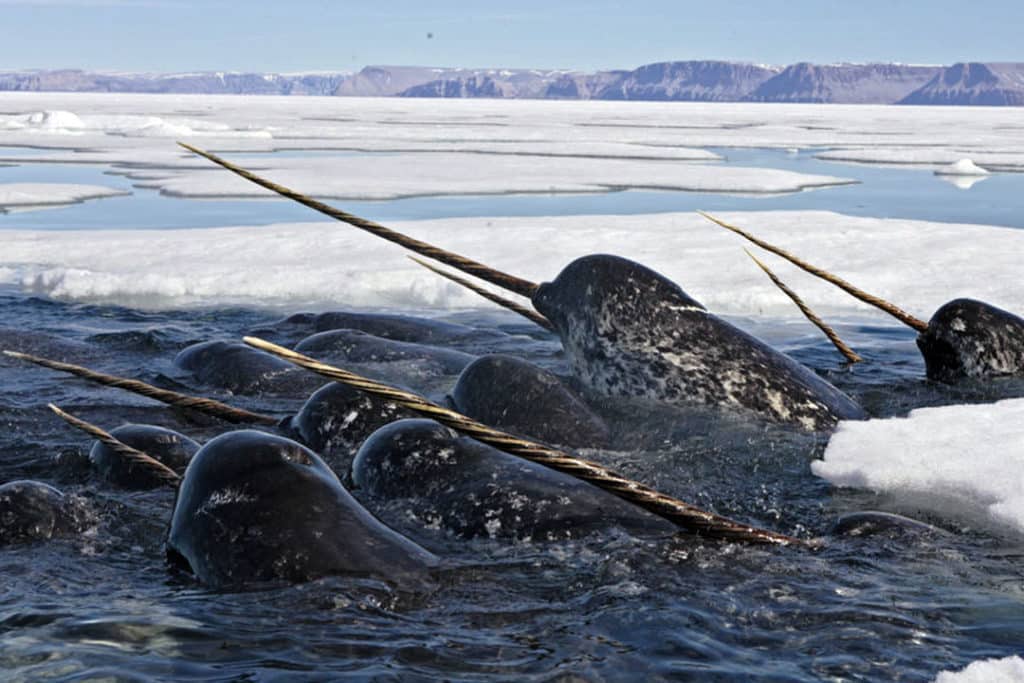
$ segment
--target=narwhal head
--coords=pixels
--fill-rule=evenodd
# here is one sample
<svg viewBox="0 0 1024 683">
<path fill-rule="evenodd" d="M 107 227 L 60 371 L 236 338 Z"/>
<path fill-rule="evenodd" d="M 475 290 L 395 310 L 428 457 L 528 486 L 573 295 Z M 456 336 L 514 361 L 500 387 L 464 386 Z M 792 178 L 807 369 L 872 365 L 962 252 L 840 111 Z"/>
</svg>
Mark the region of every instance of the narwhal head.
<svg viewBox="0 0 1024 683">
<path fill-rule="evenodd" d="M 927 329 L 918 335 L 917 344 L 924 358 L 928 378 L 936 381 L 953 382 L 967 378 L 1010 376 L 1024 374 L 1024 319 L 1004 310 L 980 301 L 965 298 L 951 301 L 939 308 L 929 321 Z"/>
</svg>

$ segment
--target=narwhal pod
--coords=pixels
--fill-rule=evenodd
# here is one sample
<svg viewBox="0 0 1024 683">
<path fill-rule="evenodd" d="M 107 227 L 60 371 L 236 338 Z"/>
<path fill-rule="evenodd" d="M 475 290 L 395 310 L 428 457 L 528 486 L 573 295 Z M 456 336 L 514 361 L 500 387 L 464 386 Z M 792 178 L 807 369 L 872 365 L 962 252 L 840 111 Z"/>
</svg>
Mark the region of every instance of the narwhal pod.
<svg viewBox="0 0 1024 683">
<path fill-rule="evenodd" d="M 313 377 L 289 363 L 272 355 L 240 343 L 220 341 L 209 341 L 191 345 L 179 352 L 174 360 L 175 365 L 191 373 L 196 379 L 204 384 L 224 389 L 233 393 L 246 395 L 283 391 L 290 393 L 306 390 L 311 391 L 318 383 Z"/>
<path fill-rule="evenodd" d="M 202 583 L 215 587 L 234 587 L 265 580 L 303 581 L 330 574 L 350 574 L 378 578 L 406 588 L 421 587 L 438 558 L 381 523 L 368 512 L 345 489 L 324 462 L 314 452 L 286 438 L 250 430 L 226 433 L 211 440 L 192 458 L 180 485 L 166 543 L 169 560 L 190 570 Z"/>
<path fill-rule="evenodd" d="M 375 363 L 414 362 L 428 373 L 453 375 L 458 373 L 467 365 L 474 360 L 475 356 L 462 352 L 423 344 L 392 340 L 372 335 L 358 330 L 341 329 L 318 333 L 302 340 L 296 345 L 295 350 L 318 359 L 343 361 L 353 363 Z"/>
<path fill-rule="evenodd" d="M 153 457 L 177 472 L 183 471 L 192 457 L 201 446 L 189 437 L 172 430 L 152 425 L 136 424 L 125 424 L 111 431 L 112 435 L 122 442 Z M 102 442 L 95 441 L 89 454 L 90 462 L 100 476 L 120 487 L 131 489 L 152 489 L 166 484 L 166 480 L 156 476 L 152 468 L 141 466 L 115 452 Z"/>
<path fill-rule="evenodd" d="M 399 420 L 378 430 L 362 445 L 353 464 L 353 481 L 361 497 L 374 497 L 384 506 L 400 498 L 403 510 L 409 510 L 427 525 L 438 525 L 453 535 L 464 538 L 484 537 L 543 541 L 577 537 L 616 525 L 634 533 L 660 535 L 674 532 L 676 527 L 585 482 L 513 456 L 466 437 L 462 437 L 430 419 Z"/>
<path fill-rule="evenodd" d="M 963 298 L 948 302 L 937 310 L 916 340 L 925 362 L 927 377 L 932 380 L 950 383 L 963 379 L 1008 376 L 1024 376 L 1024 319 L 1009 312 L 977 300 Z"/>
<path fill-rule="evenodd" d="M 54 487 L 36 481 L 21 480 L 0 484 L 0 547 L 15 543 L 48 539 L 55 536 L 81 531 L 87 523 L 88 511 L 78 499 L 65 495 Z"/>
<path fill-rule="evenodd" d="M 312 394 L 295 415 L 284 419 L 278 426 L 281 433 L 304 444 L 325 458 L 337 472 L 347 475 L 353 457 L 364 440 L 377 429 L 398 419 L 412 417 L 416 414 L 391 402 L 379 399 L 347 385 L 331 381 Z"/>
<path fill-rule="evenodd" d="M 417 317 L 393 314 L 382 314 L 336 311 L 317 314 L 309 313 L 299 313 L 251 332 L 259 336 L 276 337 L 288 344 L 315 333 L 339 329 L 359 330 L 375 336 L 401 342 L 434 344 L 500 338 L 506 335 L 498 330 L 480 329 L 464 325 Z"/>
<path fill-rule="evenodd" d="M 827 430 L 843 419 L 865 419 L 865 413 L 854 401 L 806 367 L 714 315 L 667 278 L 646 267 L 623 258 L 609 255 L 590 255 L 571 262 L 552 282 L 541 284 L 531 299 L 538 311 L 550 320 L 560 337 L 573 371 L 580 381 L 600 393 L 612 396 L 642 397 L 675 404 L 701 404 L 742 408 L 770 421 L 793 424 L 808 430 Z"/>
<path fill-rule="evenodd" d="M 549 443 L 575 448 L 605 446 L 609 440 L 609 428 L 602 418 L 597 415 L 554 374 L 524 360 L 507 355 L 495 354 L 482 357 L 469 364 L 461 373 L 449 397 L 456 411 L 490 426 Z"/>
</svg>

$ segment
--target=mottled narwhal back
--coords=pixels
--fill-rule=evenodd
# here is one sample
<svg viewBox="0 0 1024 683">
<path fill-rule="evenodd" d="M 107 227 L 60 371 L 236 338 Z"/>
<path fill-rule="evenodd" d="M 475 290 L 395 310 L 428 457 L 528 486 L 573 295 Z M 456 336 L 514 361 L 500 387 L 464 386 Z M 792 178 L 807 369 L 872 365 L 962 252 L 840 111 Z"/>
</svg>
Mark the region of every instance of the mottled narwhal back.
<svg viewBox="0 0 1024 683">
<path fill-rule="evenodd" d="M 1024 319 L 1009 312 L 976 300 L 963 298 L 951 301 L 939 308 L 928 323 L 928 328 L 918 336 L 917 342 L 925 361 L 928 379 L 953 383 L 960 379 L 1024 375 Z"/>
<path fill-rule="evenodd" d="M 813 372 L 741 330 L 711 314 L 674 283 L 649 268 L 623 258 L 609 255 L 592 255 L 575 260 L 565 268 L 553 282 L 542 284 L 533 298 L 534 306 L 555 325 L 577 377 L 596 390 L 607 395 L 644 397 L 675 404 L 702 404 L 746 409 L 770 421 L 796 424 L 810 430 L 830 429 L 839 419 L 863 419 L 866 415 L 855 402 Z"/>
</svg>

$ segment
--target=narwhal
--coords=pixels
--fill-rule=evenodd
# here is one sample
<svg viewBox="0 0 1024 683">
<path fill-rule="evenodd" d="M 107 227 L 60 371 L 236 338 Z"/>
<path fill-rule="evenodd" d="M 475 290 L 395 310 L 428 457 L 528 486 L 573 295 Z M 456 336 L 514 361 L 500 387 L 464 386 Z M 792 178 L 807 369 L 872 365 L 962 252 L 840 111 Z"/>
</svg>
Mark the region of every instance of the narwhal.
<svg viewBox="0 0 1024 683">
<path fill-rule="evenodd" d="M 949 384 L 968 379 L 1024 376 L 1024 318 L 987 303 L 969 298 L 954 299 L 941 306 L 927 322 L 913 316 L 895 305 L 856 287 L 848 282 L 756 237 L 743 229 L 703 213 L 706 218 L 757 245 L 784 258 L 805 271 L 835 285 L 856 298 L 878 308 L 918 332 L 917 344 L 925 362 L 927 378 Z"/>
<path fill-rule="evenodd" d="M 806 367 L 714 315 L 665 276 L 625 258 L 602 254 L 586 256 L 569 263 L 553 281 L 539 284 L 494 269 L 473 260 L 408 237 L 373 222 L 339 210 L 257 176 L 208 152 L 180 143 L 188 149 L 253 182 L 325 214 L 530 299 L 535 309 L 548 321 L 561 340 L 575 377 L 590 389 L 607 396 L 647 398 L 671 404 L 722 406 L 745 411 L 763 419 L 815 431 L 831 429 L 840 419 L 865 419 L 865 413 L 854 401 Z"/>
</svg>

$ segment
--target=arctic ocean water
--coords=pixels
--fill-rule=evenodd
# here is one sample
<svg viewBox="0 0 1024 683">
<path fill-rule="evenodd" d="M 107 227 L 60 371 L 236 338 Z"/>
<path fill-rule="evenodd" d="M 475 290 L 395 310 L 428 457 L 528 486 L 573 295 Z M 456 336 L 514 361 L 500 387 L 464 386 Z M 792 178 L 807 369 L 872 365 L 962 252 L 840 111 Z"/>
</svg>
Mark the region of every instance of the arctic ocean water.
<svg viewBox="0 0 1024 683">
<path fill-rule="evenodd" d="M 89 472 L 89 439 L 66 427 L 44 408 L 49 401 L 108 429 L 127 421 L 161 424 L 207 441 L 227 426 L 0 356 L 0 480 L 41 479 L 83 499 L 95 516 L 90 530 L 79 536 L 0 549 L 0 678 L 7 680 L 438 680 L 926 680 L 979 659 L 1020 654 L 1024 648 L 1024 538 L 1018 531 L 889 494 L 832 487 L 809 471 L 828 439 L 700 410 L 671 411 L 624 403 L 598 406 L 619 436 L 633 441 L 635 448 L 584 453 L 646 483 L 717 512 L 791 534 L 828 539 L 824 549 L 815 552 L 674 539 L 651 542 L 613 530 L 573 542 L 458 541 L 395 505 L 366 499 L 376 515 L 446 559 L 431 590 L 410 595 L 368 578 L 331 577 L 296 586 L 265 585 L 238 592 L 213 592 L 166 567 L 162 544 L 174 494 L 115 490 Z M 965 191 L 946 185 L 928 170 L 825 163 L 803 152 L 712 148 L 731 162 L 858 178 L 856 185 L 769 197 L 641 191 L 600 194 L 443 197 L 343 203 L 344 208 L 375 219 L 599 214 L 612 224 L 616 215 L 692 210 L 822 209 L 851 214 L 1024 227 L 1024 174 L 998 174 Z M 296 411 L 306 392 L 236 397 L 199 384 L 172 364 L 174 353 L 197 340 L 238 338 L 298 309 L 225 305 L 131 308 L 114 302 L 42 297 L 30 284 L 9 280 L 0 291 L 0 346 L 61 359 L 280 416 Z M 855 316 L 838 320 L 839 333 L 870 361 L 850 368 L 809 326 L 751 312 L 731 320 L 807 364 L 858 400 L 875 417 L 897 416 L 922 406 L 988 402 L 1024 394 L 1024 382 L 1016 380 L 951 387 L 928 383 L 910 331 Z M 0 217 L 0 246 L 4 229 L 39 230 L 198 228 L 318 220 L 301 209 L 276 200 L 194 200 L 166 197 L 92 165 L 26 164 L 0 170 L 0 182 L 76 182 L 134 189 L 133 196 Z M 556 339 L 505 312 L 481 308 L 423 314 L 508 333 L 499 340 L 454 346 L 475 354 L 512 351 L 564 374 L 568 371 Z M 867 509 L 903 513 L 935 525 L 934 531 L 833 537 L 830 526 L 843 514 Z M 367 364 L 352 369 L 384 376 L 441 400 L 455 379 L 411 365 Z M 407 301 L 375 310 L 410 312 Z"/>
</svg>

